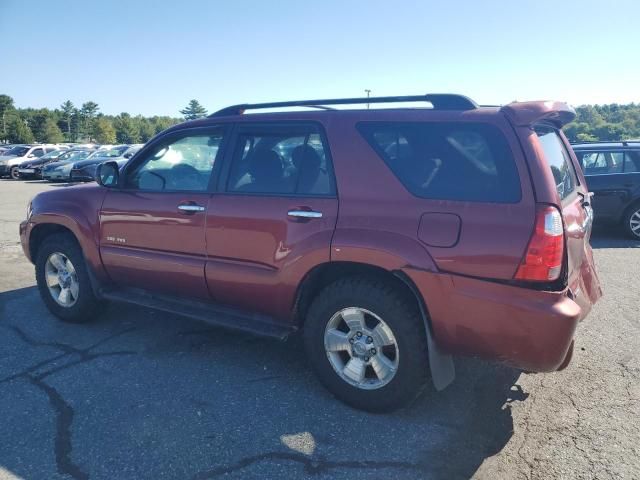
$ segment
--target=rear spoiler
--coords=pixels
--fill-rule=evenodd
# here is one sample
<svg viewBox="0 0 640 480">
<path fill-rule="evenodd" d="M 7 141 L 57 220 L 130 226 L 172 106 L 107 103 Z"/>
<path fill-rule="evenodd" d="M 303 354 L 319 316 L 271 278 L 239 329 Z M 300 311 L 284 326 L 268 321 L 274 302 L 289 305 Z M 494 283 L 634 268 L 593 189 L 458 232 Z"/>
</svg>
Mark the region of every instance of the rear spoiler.
<svg viewBox="0 0 640 480">
<path fill-rule="evenodd" d="M 560 128 L 570 122 L 576 117 L 576 113 L 574 109 L 566 103 L 553 101 L 532 101 L 530 102 L 513 102 L 500 108 L 500 111 L 516 126 L 529 126 L 539 122 L 549 122 Z"/>
</svg>

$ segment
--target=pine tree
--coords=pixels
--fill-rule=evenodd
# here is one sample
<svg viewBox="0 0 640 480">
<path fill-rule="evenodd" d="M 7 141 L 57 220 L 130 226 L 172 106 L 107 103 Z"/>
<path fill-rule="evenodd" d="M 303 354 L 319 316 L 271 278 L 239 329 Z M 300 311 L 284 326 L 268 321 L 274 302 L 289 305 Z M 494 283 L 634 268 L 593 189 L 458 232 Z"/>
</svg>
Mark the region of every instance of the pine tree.
<svg viewBox="0 0 640 480">
<path fill-rule="evenodd" d="M 9 141 L 12 143 L 34 143 L 34 138 L 33 133 L 27 124 L 24 119 L 17 115 L 12 115 L 7 127 Z"/>
<path fill-rule="evenodd" d="M 62 111 L 62 117 L 66 124 L 66 134 L 67 140 L 72 141 L 72 135 L 71 128 L 73 116 L 75 111 L 75 107 L 73 103 L 69 100 L 68 100 L 63 103 L 60 107 Z"/>
<path fill-rule="evenodd" d="M 82 118 L 81 133 L 88 137 L 89 141 L 91 141 L 91 136 L 93 129 L 93 125 L 94 119 L 99 109 L 98 104 L 92 101 L 88 101 L 83 104 L 80 110 L 81 120 Z"/>
<path fill-rule="evenodd" d="M 111 122 L 107 118 L 101 117 L 96 120 L 94 124 L 93 137 L 97 143 L 104 144 L 114 144 L 116 141 L 116 132 Z"/>
<path fill-rule="evenodd" d="M 64 141 L 64 136 L 62 132 L 55 122 L 52 118 L 47 118 L 45 122 L 44 129 L 44 135 L 43 142 L 48 143 L 59 143 Z"/>
<path fill-rule="evenodd" d="M 8 125 L 10 118 L 10 112 L 14 110 L 14 102 L 11 96 L 2 94 L 0 97 L 0 120 L 2 123 L 0 127 L 0 140 L 5 140 L 8 136 Z"/>
<path fill-rule="evenodd" d="M 140 132 L 137 124 L 136 124 L 128 113 L 122 113 L 114 119 L 114 126 L 116 133 L 117 142 L 129 144 L 140 142 Z"/>
<path fill-rule="evenodd" d="M 186 108 L 180 111 L 186 120 L 191 120 L 203 117 L 207 115 L 207 111 L 196 99 L 192 99 Z"/>
</svg>

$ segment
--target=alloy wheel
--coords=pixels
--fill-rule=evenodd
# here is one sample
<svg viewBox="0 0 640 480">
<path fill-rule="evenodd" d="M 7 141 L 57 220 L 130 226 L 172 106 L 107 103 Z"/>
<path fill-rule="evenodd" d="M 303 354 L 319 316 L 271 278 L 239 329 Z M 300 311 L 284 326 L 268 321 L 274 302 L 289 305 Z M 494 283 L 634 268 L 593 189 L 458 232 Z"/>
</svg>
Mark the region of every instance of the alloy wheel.
<svg viewBox="0 0 640 480">
<path fill-rule="evenodd" d="M 67 256 L 58 252 L 50 254 L 45 265 L 45 276 L 46 282 L 49 292 L 54 300 L 61 306 L 66 308 L 71 307 L 76 303 L 79 293 L 79 284 L 75 268 Z"/>
<path fill-rule="evenodd" d="M 640 208 L 630 215 L 629 219 L 629 227 L 631 231 L 635 236 L 640 238 Z"/>
<path fill-rule="evenodd" d="M 360 389 L 371 390 L 380 388 L 388 384 L 394 377 L 398 369 L 399 355 L 399 348 L 395 337 L 390 327 L 376 314 L 368 310 L 357 307 L 349 307 L 339 311 L 332 316 L 325 329 L 324 344 L 327 357 L 333 369 L 342 380 Z"/>
</svg>

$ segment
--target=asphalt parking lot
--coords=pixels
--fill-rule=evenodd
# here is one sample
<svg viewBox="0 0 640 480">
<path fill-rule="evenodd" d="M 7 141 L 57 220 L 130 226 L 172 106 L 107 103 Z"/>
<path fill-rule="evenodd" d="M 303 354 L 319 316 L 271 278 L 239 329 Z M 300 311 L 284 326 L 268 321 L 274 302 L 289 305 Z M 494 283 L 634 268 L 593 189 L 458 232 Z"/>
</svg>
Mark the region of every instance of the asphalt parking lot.
<svg viewBox="0 0 640 480">
<path fill-rule="evenodd" d="M 595 231 L 592 242 L 605 296 L 579 328 L 574 361 L 565 371 L 552 374 L 524 374 L 506 367 L 470 359 L 456 360 L 457 382 L 443 392 L 427 394 L 409 409 L 390 415 L 372 415 L 350 409 L 332 398 L 312 376 L 298 338 L 282 342 L 223 331 L 191 320 L 136 307 L 112 305 L 93 324 L 68 326 L 55 320 L 44 308 L 35 287 L 33 268 L 22 255 L 17 230 L 30 196 L 50 188 L 68 188 L 65 184 L 0 180 L 0 479 L 73 479 L 346 478 L 443 478 L 528 478 L 640 479 L 640 297 L 639 293 L 640 246 L 608 228 Z"/>
</svg>

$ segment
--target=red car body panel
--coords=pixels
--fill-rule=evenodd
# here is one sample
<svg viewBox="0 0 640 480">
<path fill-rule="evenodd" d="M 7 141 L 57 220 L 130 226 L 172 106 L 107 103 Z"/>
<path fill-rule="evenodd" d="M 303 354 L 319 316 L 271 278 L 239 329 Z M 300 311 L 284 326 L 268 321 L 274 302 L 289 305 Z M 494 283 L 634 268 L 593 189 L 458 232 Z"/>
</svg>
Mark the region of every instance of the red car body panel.
<svg viewBox="0 0 640 480">
<path fill-rule="evenodd" d="M 334 262 L 349 262 L 374 266 L 408 278 L 428 309 L 431 337 L 446 352 L 501 360 L 531 371 L 551 371 L 567 364 L 575 327 L 601 295 L 587 232 L 578 229 L 588 220 L 577 195 L 562 206 L 540 144 L 530 125 L 537 120 L 561 123 L 571 114 L 564 104 L 532 102 L 465 111 L 389 110 L 258 114 L 208 118 L 173 127 L 160 136 L 182 129 L 243 122 L 305 121 L 320 124 L 326 133 L 337 184 L 337 197 L 292 197 L 218 192 L 200 193 L 147 193 L 91 186 L 75 187 L 39 195 L 32 203 L 34 215 L 20 227 L 24 253 L 31 256 L 30 236 L 41 224 L 54 223 L 66 227 L 76 236 L 98 280 L 231 305 L 272 316 L 276 322 L 293 323 L 296 297 L 300 284 L 314 268 Z M 487 122 L 501 131 L 508 142 L 520 179 L 521 200 L 516 203 L 490 203 L 425 199 L 411 195 L 357 129 L 359 121 L 420 122 Z M 562 209 L 565 227 L 568 285 L 559 291 L 543 291 L 511 284 L 532 234 L 537 204 L 550 204 Z M 323 213 L 322 218 L 301 220 L 287 217 L 290 209 L 311 209 Z M 178 211 L 177 206 L 186 202 L 202 205 L 207 212 L 190 215 Z M 575 156 L 571 154 L 583 194 L 589 193 Z"/>
<path fill-rule="evenodd" d="M 338 213 L 338 202 L 337 198 L 279 197 L 260 197 L 240 195 L 220 194 L 212 197 L 207 214 L 206 238 L 208 257 L 205 274 L 210 294 L 217 302 L 230 305 L 241 305 L 249 310 L 265 313 L 283 321 L 291 322 L 296 292 L 304 276 L 316 266 L 330 261 L 330 245 Z M 310 220 L 294 219 L 287 216 L 288 210 L 306 209 L 322 212 L 323 218 Z"/>
</svg>

